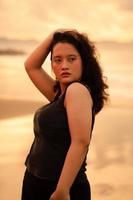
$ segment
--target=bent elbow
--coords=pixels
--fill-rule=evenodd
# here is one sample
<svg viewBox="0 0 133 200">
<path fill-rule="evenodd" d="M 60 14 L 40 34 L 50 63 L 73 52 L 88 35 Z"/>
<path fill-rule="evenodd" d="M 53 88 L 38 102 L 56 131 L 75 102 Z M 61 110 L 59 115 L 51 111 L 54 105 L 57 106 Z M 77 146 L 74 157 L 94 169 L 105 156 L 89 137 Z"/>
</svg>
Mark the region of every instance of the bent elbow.
<svg viewBox="0 0 133 200">
<path fill-rule="evenodd" d="M 82 146 L 83 144 L 83 147 L 88 149 L 90 142 L 88 140 L 84 140 L 80 142 L 81 144 Z"/>
<path fill-rule="evenodd" d="M 76 141 L 72 141 L 72 143 L 77 145 L 80 146 L 81 146 L 86 149 L 87 148 L 88 149 L 90 142 L 88 139 L 80 139 Z"/>
<path fill-rule="evenodd" d="M 25 59 L 24 65 L 26 72 L 28 68 L 28 66 L 27 59 L 26 61 Z"/>
</svg>

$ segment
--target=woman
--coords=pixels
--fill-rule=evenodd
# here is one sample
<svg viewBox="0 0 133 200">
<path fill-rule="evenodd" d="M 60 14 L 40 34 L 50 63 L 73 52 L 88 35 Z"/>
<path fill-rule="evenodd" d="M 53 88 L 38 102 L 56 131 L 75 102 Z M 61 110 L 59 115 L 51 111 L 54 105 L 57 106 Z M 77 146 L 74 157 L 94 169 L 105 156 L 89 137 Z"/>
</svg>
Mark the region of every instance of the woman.
<svg viewBox="0 0 133 200">
<path fill-rule="evenodd" d="M 50 102 L 46 105 L 38 109 L 34 118 L 34 128 L 35 138 L 30 151 L 25 162 L 26 166 L 25 177 L 24 175 L 22 194 L 22 200 L 90 200 L 91 198 L 90 185 L 85 172 L 86 170 L 86 158 L 93 128 L 95 115 L 102 109 L 107 98 L 107 94 L 105 90 L 107 86 L 104 81 L 101 69 L 95 55 L 95 50 L 94 46 L 85 35 L 80 33 L 75 30 L 57 30 L 46 38 L 33 52 L 28 58 L 25 63 L 25 68 L 30 78 L 35 85 Z M 42 65 L 49 53 L 51 51 L 51 63 L 52 69 L 55 75 L 55 80 L 52 78 L 43 70 Z"/>
</svg>

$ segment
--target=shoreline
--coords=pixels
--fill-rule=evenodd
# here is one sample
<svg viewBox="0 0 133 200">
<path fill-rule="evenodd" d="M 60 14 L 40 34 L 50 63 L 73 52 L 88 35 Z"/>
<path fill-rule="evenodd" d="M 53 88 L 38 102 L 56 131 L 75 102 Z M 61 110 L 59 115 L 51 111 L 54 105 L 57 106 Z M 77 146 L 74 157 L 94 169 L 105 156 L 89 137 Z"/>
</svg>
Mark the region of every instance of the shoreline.
<svg viewBox="0 0 133 200">
<path fill-rule="evenodd" d="M 15 117 L 20 116 L 31 114 L 35 114 L 33 113 L 40 107 L 48 103 L 46 102 L 48 101 L 33 101 L 21 100 L 5 99 L 0 99 L 0 108 L 1 110 L 0 119 L 6 119 Z"/>
<path fill-rule="evenodd" d="M 40 107 L 49 103 L 47 99 L 44 98 L 44 100 L 36 100 L 24 99 L 20 99 L 6 98 L 0 97 L 0 111 L 1 109 L 0 119 L 6 119 L 15 117 L 20 116 L 22 116 L 30 114 L 34 114 L 36 110 Z M 131 99 L 126 99 L 128 100 L 123 99 L 119 101 L 118 100 L 117 98 L 114 99 L 110 101 L 112 102 L 110 102 L 106 105 L 105 106 L 99 115 L 97 116 L 101 115 L 102 112 L 110 111 L 114 110 L 115 111 L 119 110 L 124 111 L 128 110 L 130 112 L 132 109 L 133 111 L 133 100 Z"/>
<path fill-rule="evenodd" d="M 133 175 L 132 167 L 133 163 L 132 153 L 133 151 L 133 147 L 132 124 L 132 120 L 133 114 L 132 109 L 126 107 L 115 107 L 107 106 L 101 113 L 96 116 L 96 121 L 90 146 L 87 159 L 87 175 L 91 185 L 92 193 L 92 200 L 114 200 L 119 199 L 124 200 L 128 200 L 133 198 L 133 181 L 131 178 Z M 44 101 L 20 100 L 6 99 L 0 100 L 1 110 L 1 131 L 0 138 L 1 142 L 0 149 L 1 149 L 0 153 L 1 157 L 0 162 L 1 169 L 0 176 L 0 199 L 5 200 L 9 199 L 12 200 L 16 200 L 20 199 L 21 193 L 22 181 L 25 169 L 24 162 L 31 145 L 34 136 L 33 132 L 32 115 L 35 111 L 39 107 L 48 102 Z"/>
</svg>

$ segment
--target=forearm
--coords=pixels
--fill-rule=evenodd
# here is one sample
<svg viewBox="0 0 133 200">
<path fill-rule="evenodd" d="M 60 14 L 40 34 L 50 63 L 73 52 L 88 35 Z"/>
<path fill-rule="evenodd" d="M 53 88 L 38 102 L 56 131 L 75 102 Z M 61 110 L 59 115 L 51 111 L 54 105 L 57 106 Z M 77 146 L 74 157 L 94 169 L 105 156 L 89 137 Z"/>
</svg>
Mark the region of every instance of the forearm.
<svg viewBox="0 0 133 200">
<path fill-rule="evenodd" d="M 62 191 L 60 190 L 69 191 L 75 179 L 84 160 L 88 149 L 88 145 L 86 145 L 81 143 L 73 144 L 75 143 L 71 144 L 67 154 L 63 168 L 61 174 L 57 187 L 57 190 Z"/>
<path fill-rule="evenodd" d="M 33 69 L 40 68 L 45 60 L 49 53 L 50 49 L 49 50 L 53 37 L 53 33 L 51 33 L 36 49 L 32 52 L 25 62 L 25 68 L 28 70 Z"/>
</svg>

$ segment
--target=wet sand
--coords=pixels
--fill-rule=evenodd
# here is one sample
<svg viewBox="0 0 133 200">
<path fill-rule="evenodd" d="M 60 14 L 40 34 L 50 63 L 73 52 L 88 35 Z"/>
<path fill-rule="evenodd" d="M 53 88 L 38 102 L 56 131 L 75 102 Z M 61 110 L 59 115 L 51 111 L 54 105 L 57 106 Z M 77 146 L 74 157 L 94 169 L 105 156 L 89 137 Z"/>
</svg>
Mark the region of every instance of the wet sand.
<svg viewBox="0 0 133 200">
<path fill-rule="evenodd" d="M 18 117 L 24 115 L 31 114 L 29 113 L 34 113 L 34 112 L 38 107 L 42 107 L 40 106 L 47 103 L 46 102 L 36 101 L 32 100 L 34 101 L 21 100 L 7 99 L 0 99 L 0 108 L 1 110 L 0 115 L 0 119 L 4 119 L 16 117 L 16 116 Z"/>
<path fill-rule="evenodd" d="M 117 199 L 125 200 L 129 200 L 133 199 L 133 159 L 132 155 L 133 151 L 133 137 L 132 133 L 133 129 L 132 124 L 133 114 L 132 110 L 129 105 L 128 108 L 118 107 L 112 107 L 106 108 L 96 117 L 96 121 L 93 133 L 93 137 L 91 142 L 90 149 L 88 155 L 88 161 L 87 174 L 90 181 L 91 186 L 92 190 L 92 200 L 119 200 Z M 24 162 L 33 140 L 33 134 L 32 125 L 34 111 L 44 103 L 40 102 L 34 102 L 7 100 L 1 100 L 0 131 L 0 200 L 17 200 L 21 199 L 21 191 L 23 175 L 25 169 Z"/>
</svg>

